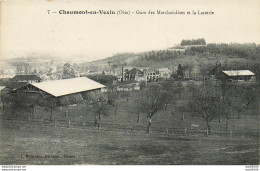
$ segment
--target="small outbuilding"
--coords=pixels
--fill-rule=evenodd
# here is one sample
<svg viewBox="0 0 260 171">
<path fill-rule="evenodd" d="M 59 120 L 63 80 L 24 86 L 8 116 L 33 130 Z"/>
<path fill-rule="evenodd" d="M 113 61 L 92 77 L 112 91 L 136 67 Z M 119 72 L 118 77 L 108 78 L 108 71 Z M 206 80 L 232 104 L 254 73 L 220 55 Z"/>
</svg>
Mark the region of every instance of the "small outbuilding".
<svg viewBox="0 0 260 171">
<path fill-rule="evenodd" d="M 249 70 L 225 70 L 219 73 L 219 78 L 221 79 L 225 79 L 231 81 L 255 81 L 256 79 L 256 75 L 252 72 Z"/>
<path fill-rule="evenodd" d="M 42 81 L 42 79 L 36 75 L 32 74 L 19 74 L 21 75 L 17 75 L 10 80 L 13 82 L 20 82 L 33 83 L 37 83 Z"/>
<path fill-rule="evenodd" d="M 42 81 L 42 80 L 39 76 L 31 74 L 19 74 L 21 75 L 17 75 L 10 79 L 7 84 L 6 87 L 11 90 L 15 90 L 19 88 L 23 87 L 29 84 L 36 83 L 38 83 Z"/>
</svg>

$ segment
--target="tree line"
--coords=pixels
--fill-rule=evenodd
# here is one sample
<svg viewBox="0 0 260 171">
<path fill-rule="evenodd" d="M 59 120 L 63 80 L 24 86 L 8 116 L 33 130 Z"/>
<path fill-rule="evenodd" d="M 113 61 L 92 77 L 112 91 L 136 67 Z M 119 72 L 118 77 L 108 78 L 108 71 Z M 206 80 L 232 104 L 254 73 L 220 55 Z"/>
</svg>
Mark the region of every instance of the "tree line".
<svg viewBox="0 0 260 171">
<path fill-rule="evenodd" d="M 206 42 L 204 38 L 199 38 L 201 39 L 197 39 L 185 40 L 185 39 L 181 41 L 181 45 L 180 43 L 181 46 L 194 45 L 206 45 Z"/>
<path fill-rule="evenodd" d="M 259 59 L 260 55 L 260 45 L 256 45 L 255 43 L 249 43 L 245 44 L 233 43 L 230 44 L 224 43 L 219 44 L 213 43 L 209 44 L 205 45 L 207 46 L 196 46 L 188 48 L 185 52 L 186 55 L 214 55 L 212 56 L 221 55 L 225 55 L 230 57 L 234 57 L 250 59 L 254 60 Z"/>
<path fill-rule="evenodd" d="M 255 43 L 249 44 L 241 44 L 237 43 L 227 44 L 223 43 L 219 44 L 211 43 L 213 44 L 208 44 L 205 46 L 193 46 L 189 48 L 185 49 L 185 51 L 183 52 L 177 50 L 171 51 L 173 50 L 167 50 L 151 51 L 143 55 L 143 59 L 148 60 L 160 61 L 165 60 L 175 59 L 184 55 L 192 55 L 190 56 L 199 55 L 210 55 L 214 56 L 219 55 L 224 55 L 230 57 L 235 57 L 249 59 L 255 60 L 260 58 L 260 45 L 256 45 Z"/>
<path fill-rule="evenodd" d="M 181 54 L 181 52 L 179 51 L 164 50 L 160 50 L 158 51 L 151 51 L 143 55 L 143 59 L 148 60 L 157 61 L 161 61 L 174 59 L 180 56 Z"/>
</svg>

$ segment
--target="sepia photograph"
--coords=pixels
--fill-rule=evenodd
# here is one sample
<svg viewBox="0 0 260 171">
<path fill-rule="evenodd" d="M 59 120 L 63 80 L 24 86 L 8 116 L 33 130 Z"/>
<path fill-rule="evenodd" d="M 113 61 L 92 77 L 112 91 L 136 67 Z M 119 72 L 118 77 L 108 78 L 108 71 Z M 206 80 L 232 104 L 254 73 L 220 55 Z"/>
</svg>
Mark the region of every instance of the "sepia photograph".
<svg viewBox="0 0 260 171">
<path fill-rule="evenodd" d="M 26 166 L 35 165 L 79 165 L 83 166 L 94 165 L 153 165 L 190 166 L 194 165 L 221 166 L 243 166 L 242 170 L 257 171 L 259 163 L 260 68 L 260 0 L 197 0 L 193 1 L 161 0 L 128 1 L 124 0 L 38 0 L 1 0 L 0 5 L 0 161 L 1 169 L 7 171 L 26 171 Z"/>
</svg>

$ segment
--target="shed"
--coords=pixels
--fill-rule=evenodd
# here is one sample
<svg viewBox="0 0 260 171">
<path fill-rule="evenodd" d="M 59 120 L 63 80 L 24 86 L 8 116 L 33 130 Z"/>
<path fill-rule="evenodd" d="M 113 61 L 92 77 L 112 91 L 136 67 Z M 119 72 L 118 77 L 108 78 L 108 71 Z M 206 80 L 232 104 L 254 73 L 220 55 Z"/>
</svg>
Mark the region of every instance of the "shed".
<svg viewBox="0 0 260 171">
<path fill-rule="evenodd" d="M 37 83 L 42 81 L 42 79 L 36 75 L 30 74 L 19 74 L 21 75 L 17 75 L 12 78 L 6 83 L 6 87 L 12 90 L 15 90 L 25 86 L 31 83 Z"/>
<path fill-rule="evenodd" d="M 21 82 L 36 83 L 42 81 L 42 79 L 36 75 L 32 74 L 19 74 L 21 75 L 17 75 L 10 80 L 13 82 Z"/>
<path fill-rule="evenodd" d="M 224 70 L 221 75 L 225 78 L 231 81 L 233 80 L 242 81 L 255 81 L 255 74 L 249 70 Z"/>
</svg>

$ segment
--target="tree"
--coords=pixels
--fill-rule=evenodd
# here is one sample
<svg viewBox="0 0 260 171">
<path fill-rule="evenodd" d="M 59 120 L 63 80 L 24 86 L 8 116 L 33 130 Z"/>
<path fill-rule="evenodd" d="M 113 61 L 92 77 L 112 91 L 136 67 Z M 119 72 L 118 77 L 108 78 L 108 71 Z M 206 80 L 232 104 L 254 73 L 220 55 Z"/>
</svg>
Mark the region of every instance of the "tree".
<svg viewBox="0 0 260 171">
<path fill-rule="evenodd" d="M 144 90 L 145 89 L 147 84 L 146 81 L 141 81 L 139 85 L 140 86 L 140 90 Z"/>
<path fill-rule="evenodd" d="M 247 87 L 243 84 L 237 84 L 235 81 L 234 86 L 235 84 L 234 89 L 236 90 L 236 94 L 238 94 L 239 98 L 243 99 L 243 97 L 242 97 L 244 93 L 244 91 L 246 88 Z"/>
<path fill-rule="evenodd" d="M 256 89 L 254 85 L 249 85 L 251 86 L 246 86 L 244 89 L 242 96 L 242 98 L 246 105 L 247 110 L 248 109 L 250 104 L 252 104 L 255 100 L 256 102 L 257 97 L 256 93 Z"/>
<path fill-rule="evenodd" d="M 12 108 L 11 114 L 13 115 L 16 113 L 14 112 L 20 111 L 18 112 L 24 111 L 28 112 L 29 111 L 33 111 L 34 113 L 34 109 L 36 105 L 44 107 L 47 111 L 50 111 L 50 121 L 52 120 L 53 116 L 53 110 L 59 105 L 58 100 L 57 98 L 50 96 L 43 96 L 42 94 L 30 93 L 26 93 L 22 91 L 18 91 L 16 92 L 8 93 L 4 100 L 10 104 L 11 104 L 11 110 Z"/>
<path fill-rule="evenodd" d="M 205 83 L 205 82 L 210 76 L 210 74 L 215 67 L 216 67 L 216 63 L 209 63 L 203 62 L 205 63 L 199 63 L 199 72 L 202 77 L 203 83 Z"/>
<path fill-rule="evenodd" d="M 221 109 L 220 102 L 220 96 L 216 95 L 213 89 L 208 89 L 204 88 L 202 91 L 198 91 L 195 96 L 195 97 L 190 100 L 189 105 L 190 113 L 194 116 L 199 117 L 203 119 L 203 121 L 205 121 L 207 129 L 207 135 L 211 133 L 211 127 L 210 122 L 219 115 L 219 110 Z"/>
<path fill-rule="evenodd" d="M 165 102 L 165 96 L 167 93 L 167 91 L 163 90 L 161 85 L 157 84 L 152 84 L 148 86 L 146 90 L 144 90 L 140 91 L 140 93 L 136 102 L 136 105 L 137 111 L 141 112 L 145 114 L 149 120 L 147 126 L 146 134 L 147 132 L 149 135 L 151 124 L 152 126 L 152 119 L 155 114 L 164 106 Z"/>
<path fill-rule="evenodd" d="M 181 113 L 181 120 L 185 120 L 185 112 L 189 111 L 188 112 L 190 111 L 187 109 L 188 104 L 187 106 L 187 104 L 184 104 L 180 106 L 177 106 L 177 111 Z"/>
<path fill-rule="evenodd" d="M 115 69 L 119 66 L 116 64 L 112 64 L 112 68 L 114 75 L 115 73 Z"/>
<path fill-rule="evenodd" d="M 83 98 L 81 94 L 79 93 L 75 93 L 77 94 L 72 94 L 60 97 L 59 100 L 59 104 L 61 107 L 65 107 L 66 111 L 65 112 L 65 117 L 68 117 L 68 109 L 69 105 L 82 103 L 83 102 Z"/>
<path fill-rule="evenodd" d="M 178 65 L 177 74 L 177 79 L 179 80 L 183 80 L 184 76 L 183 68 L 181 64 Z"/>
<path fill-rule="evenodd" d="M 232 100 L 232 96 L 226 96 L 226 97 L 221 99 L 220 104 L 220 109 L 218 110 L 221 110 L 219 114 L 220 115 L 222 114 L 226 119 L 226 129 L 230 128 L 229 127 L 229 121 L 231 118 L 231 112 Z"/>
<path fill-rule="evenodd" d="M 24 111 L 28 112 L 30 109 L 31 108 L 30 101 L 28 98 L 27 94 L 22 92 L 13 92 L 7 91 L 9 92 L 4 92 L 2 95 L 2 99 L 4 103 L 9 104 L 10 104 L 11 112 L 12 117 L 19 117 L 19 114 L 17 114 L 18 110 L 19 112 Z"/>
<path fill-rule="evenodd" d="M 176 87 L 173 82 L 162 82 L 161 85 L 162 85 L 162 89 L 168 93 L 165 93 L 164 97 L 165 99 L 165 103 L 164 110 L 166 110 L 168 105 L 169 105 L 175 102 L 174 99 L 175 95 L 178 91 Z"/>
<path fill-rule="evenodd" d="M 191 64 L 185 64 L 183 67 L 182 65 L 183 75 L 185 75 L 185 77 L 188 76 L 189 80 L 192 76 L 193 74 L 193 65 Z"/>
<path fill-rule="evenodd" d="M 33 72 L 31 73 L 36 75 L 37 74 L 37 70 L 35 68 Z"/>
<path fill-rule="evenodd" d="M 219 122 L 221 122 L 221 118 L 223 115 L 226 119 L 226 129 L 228 129 L 228 126 L 229 120 L 231 117 L 231 106 L 233 105 L 232 100 L 234 100 L 234 94 L 238 92 L 235 91 L 236 84 L 233 83 L 223 79 L 220 84 L 221 100 L 221 109 L 222 111 L 219 116 Z"/>
<path fill-rule="evenodd" d="M 75 71 L 69 63 L 65 63 L 63 67 L 63 72 L 62 77 L 63 79 L 74 78 L 76 77 L 76 72 Z"/>
<path fill-rule="evenodd" d="M 130 92 L 128 91 L 123 91 L 119 94 L 121 94 L 121 98 L 125 98 L 126 100 L 124 101 L 128 102 L 129 100 Z"/>
<path fill-rule="evenodd" d="M 102 94 L 98 94 L 92 98 L 92 104 L 91 102 L 93 112 L 95 115 L 95 119 L 96 121 L 98 117 L 98 120 L 100 120 L 102 115 L 105 116 L 109 115 L 108 114 L 107 98 Z"/>
<path fill-rule="evenodd" d="M 177 84 L 174 84 L 176 90 L 176 94 L 177 93 L 179 98 L 181 98 L 181 96 L 183 92 L 184 88 L 182 84 L 182 82 L 178 81 Z"/>
<path fill-rule="evenodd" d="M 89 78 L 100 83 L 105 85 L 109 87 L 113 87 L 113 84 L 114 80 L 118 79 L 115 77 L 116 76 L 101 74 L 97 74 L 99 75 L 92 75 L 87 77 Z"/>
<path fill-rule="evenodd" d="M 29 64 L 30 63 L 24 62 L 13 62 L 12 64 L 15 68 L 16 66 L 16 74 L 29 74 L 31 70 L 31 68 Z"/>
<path fill-rule="evenodd" d="M 109 92 L 108 95 L 108 101 L 107 101 L 109 105 L 110 105 L 114 107 L 114 113 L 116 117 L 117 114 L 118 107 L 119 105 L 119 100 L 118 102 L 119 96 L 119 92 L 115 91 L 111 92 Z"/>
<path fill-rule="evenodd" d="M 189 45 L 206 45 L 206 42 L 204 38 L 200 38 L 198 39 L 182 40 L 180 45 L 182 46 Z"/>
<path fill-rule="evenodd" d="M 245 105 L 238 102 L 234 102 L 232 107 L 234 108 L 231 110 L 235 110 L 237 114 L 237 119 L 240 119 L 241 118 L 241 114 L 245 107 Z"/>
<path fill-rule="evenodd" d="M 192 97 L 194 97 L 196 92 L 198 89 L 198 88 L 195 83 L 196 82 L 190 81 L 189 81 L 187 85 L 188 90 L 192 93 Z"/>
<path fill-rule="evenodd" d="M 85 105 L 88 107 L 90 107 L 95 116 L 95 126 L 97 123 L 97 121 L 101 119 L 101 116 L 107 116 L 109 114 L 108 111 L 108 100 L 106 96 L 99 91 L 93 91 L 91 92 L 87 92 L 81 93 L 83 98 L 85 101 Z"/>
<path fill-rule="evenodd" d="M 53 113 L 54 109 L 58 106 L 58 99 L 54 97 L 50 96 L 44 96 L 46 97 L 42 97 L 38 98 L 38 101 L 36 103 L 40 106 L 44 107 L 47 111 L 50 111 L 50 119 L 48 120 L 52 121 L 53 119 Z"/>
</svg>

